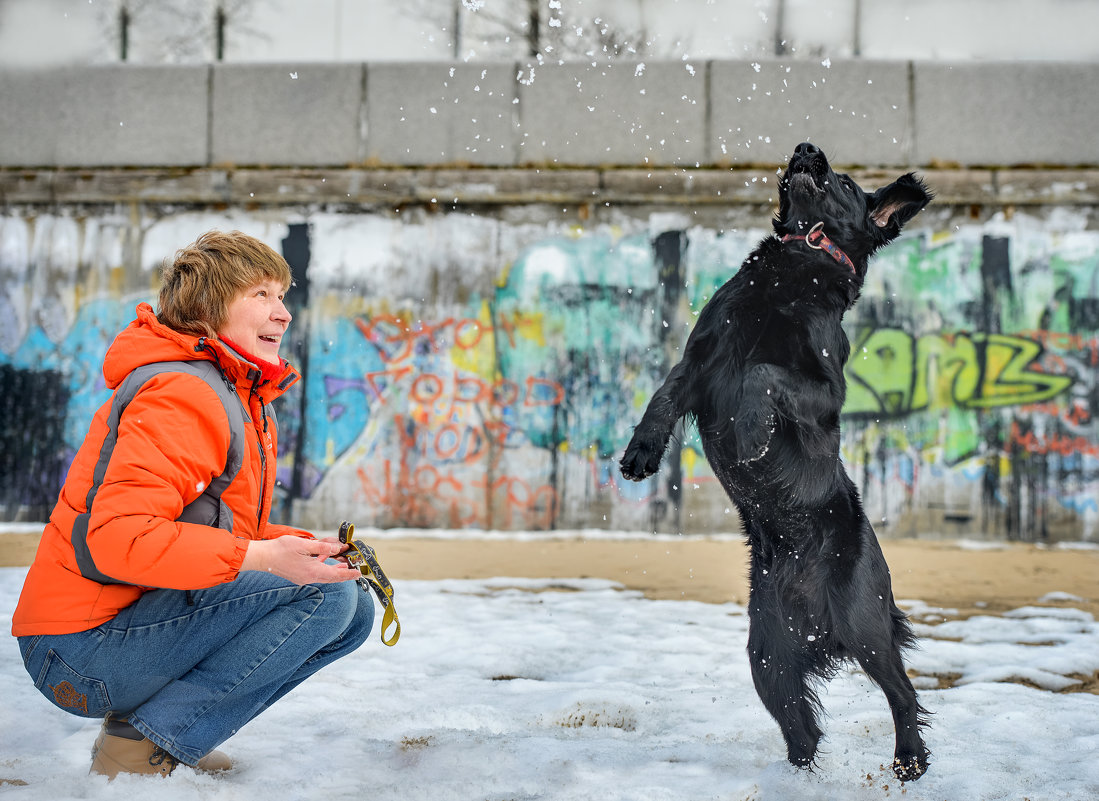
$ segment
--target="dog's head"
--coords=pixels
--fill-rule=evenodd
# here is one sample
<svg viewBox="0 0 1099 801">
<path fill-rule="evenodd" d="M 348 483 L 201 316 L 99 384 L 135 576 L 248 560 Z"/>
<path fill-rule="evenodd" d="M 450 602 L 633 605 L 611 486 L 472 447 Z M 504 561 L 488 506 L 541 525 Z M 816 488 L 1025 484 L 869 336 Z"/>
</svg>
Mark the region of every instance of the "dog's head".
<svg viewBox="0 0 1099 801">
<path fill-rule="evenodd" d="M 864 275 L 870 254 L 897 237 L 905 224 L 930 202 L 932 195 L 920 180 L 910 173 L 872 193 L 864 192 L 848 175 L 834 172 L 822 150 L 808 142 L 797 146 L 779 183 L 779 211 L 772 225 L 778 235 L 806 236 L 817 223 L 823 223 L 823 233 L 851 258 L 860 279 Z"/>
</svg>

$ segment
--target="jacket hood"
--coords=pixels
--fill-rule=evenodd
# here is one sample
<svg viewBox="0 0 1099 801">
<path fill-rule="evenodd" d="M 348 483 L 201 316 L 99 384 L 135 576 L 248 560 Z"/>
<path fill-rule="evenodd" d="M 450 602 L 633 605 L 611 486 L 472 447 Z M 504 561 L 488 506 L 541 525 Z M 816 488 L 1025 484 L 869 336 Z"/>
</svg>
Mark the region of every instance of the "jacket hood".
<svg viewBox="0 0 1099 801">
<path fill-rule="evenodd" d="M 241 388 L 250 388 L 255 385 L 262 372 L 258 366 L 218 339 L 182 333 L 161 324 L 150 304 L 142 303 L 137 306 L 135 318 L 113 341 L 104 358 L 103 373 L 107 386 L 113 390 L 136 368 L 146 364 L 167 361 L 215 361 L 227 377 Z M 300 377 L 285 359 L 280 359 L 282 370 L 263 395 L 271 397 L 279 395 Z"/>
</svg>

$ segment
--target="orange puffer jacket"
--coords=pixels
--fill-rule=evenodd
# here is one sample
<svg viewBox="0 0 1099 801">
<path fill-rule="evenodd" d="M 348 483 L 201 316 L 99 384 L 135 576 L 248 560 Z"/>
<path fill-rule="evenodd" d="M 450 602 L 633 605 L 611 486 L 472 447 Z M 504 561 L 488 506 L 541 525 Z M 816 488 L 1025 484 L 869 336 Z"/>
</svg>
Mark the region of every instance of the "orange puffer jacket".
<svg viewBox="0 0 1099 801">
<path fill-rule="evenodd" d="M 86 548 L 98 571 L 121 583 L 100 583 L 82 575 L 73 546 L 73 524 L 84 513 L 101 449 L 108 436 L 111 400 L 98 410 L 71 466 L 25 582 L 13 620 L 13 635 L 60 634 L 86 630 L 105 623 L 151 588 L 197 589 L 235 580 L 250 540 L 306 533 L 289 527 L 268 524 L 276 473 L 277 431 L 265 407 L 300 377 L 286 361 L 275 380 L 264 380 L 256 366 L 221 342 L 182 334 L 160 324 L 151 306 L 144 303 L 137 307 L 137 319 L 115 338 L 104 360 L 103 371 L 108 387 L 115 390 L 133 369 L 153 362 L 215 360 L 250 412 L 252 426 L 245 425 L 242 467 L 220 497 L 232 514 L 232 531 L 178 520 L 181 514 L 225 468 L 232 431 L 225 407 L 214 388 L 199 376 L 178 372 L 159 372 L 136 393 L 118 422 L 117 437 L 87 522 Z"/>
</svg>

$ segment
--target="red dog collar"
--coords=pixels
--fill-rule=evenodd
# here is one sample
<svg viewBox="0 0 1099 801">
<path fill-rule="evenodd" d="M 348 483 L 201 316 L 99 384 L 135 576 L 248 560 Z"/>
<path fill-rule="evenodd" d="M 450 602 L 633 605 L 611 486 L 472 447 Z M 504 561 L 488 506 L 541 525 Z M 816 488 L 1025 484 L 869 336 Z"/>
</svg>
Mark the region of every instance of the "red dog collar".
<svg viewBox="0 0 1099 801">
<path fill-rule="evenodd" d="M 804 240 L 810 248 L 825 251 L 838 262 L 850 268 L 852 272 L 856 272 L 855 266 L 847 254 L 823 233 L 823 221 L 815 224 L 805 236 L 800 236 L 789 234 L 782 237 L 782 242 L 788 242 L 794 240 Z"/>
</svg>

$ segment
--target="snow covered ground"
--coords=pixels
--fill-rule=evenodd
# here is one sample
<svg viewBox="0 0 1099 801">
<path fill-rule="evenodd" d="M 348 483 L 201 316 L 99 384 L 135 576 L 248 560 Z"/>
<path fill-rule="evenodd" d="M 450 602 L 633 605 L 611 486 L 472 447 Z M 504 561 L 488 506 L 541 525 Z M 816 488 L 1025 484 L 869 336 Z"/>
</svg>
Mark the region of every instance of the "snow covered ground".
<svg viewBox="0 0 1099 801">
<path fill-rule="evenodd" d="M 397 603 L 404 631 L 396 648 L 382 647 L 375 632 L 365 647 L 313 678 L 222 746 L 238 763 L 231 773 L 213 778 L 183 768 L 167 779 L 122 776 L 113 783 L 88 775 L 89 749 L 100 724 L 58 711 L 33 690 L 12 637 L 0 637 L 0 795 L 5 801 L 155 797 L 159 801 L 190 799 L 384 799 L 439 801 L 530 799 L 801 801 L 852 799 L 1090 801 L 1099 798 L 1099 694 L 1062 691 L 1099 672 L 1099 627 L 1090 615 L 1072 608 L 1074 598 L 1056 594 L 1004 616 L 950 620 L 949 611 L 901 601 L 918 623 L 922 649 L 909 654 L 924 705 L 935 714 L 927 738 L 934 762 L 923 780 L 901 787 L 888 768 L 893 748 L 892 722 L 883 695 L 857 670 L 841 673 L 822 693 L 829 718 L 817 771 L 796 771 L 785 762 L 781 736 L 754 693 L 745 653 L 747 619 L 742 606 L 651 600 L 604 580 L 496 579 L 483 581 L 397 582 Z M 26 569 L 0 567 L 0 622 L 6 633 Z"/>
</svg>

